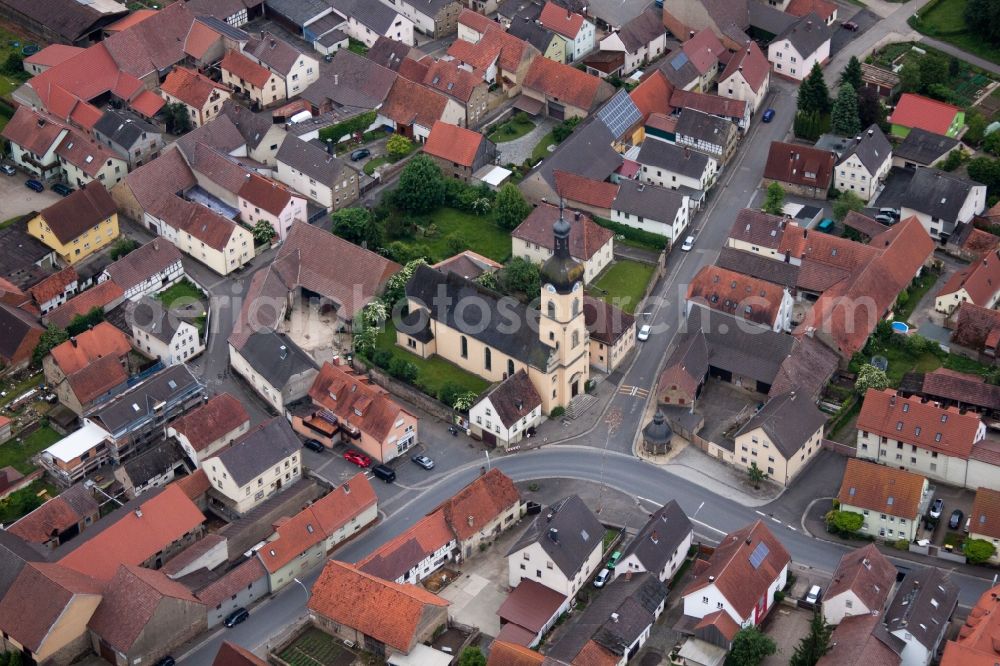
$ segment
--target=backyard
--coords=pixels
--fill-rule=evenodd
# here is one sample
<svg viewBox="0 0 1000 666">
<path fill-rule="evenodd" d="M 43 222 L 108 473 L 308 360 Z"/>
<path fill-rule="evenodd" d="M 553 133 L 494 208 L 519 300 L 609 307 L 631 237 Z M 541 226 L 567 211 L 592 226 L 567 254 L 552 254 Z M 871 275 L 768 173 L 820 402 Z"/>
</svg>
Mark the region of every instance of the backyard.
<svg viewBox="0 0 1000 666">
<path fill-rule="evenodd" d="M 910 18 L 910 25 L 922 33 L 953 45 L 968 52 L 996 63 L 1000 63 L 1000 49 L 968 31 L 963 16 L 967 0 L 938 0 L 927 4 L 920 13 Z"/>
<path fill-rule="evenodd" d="M 532 151 L 531 159 L 531 163 L 534 164 L 548 156 L 550 152 L 549 148 L 557 143 L 553 130 L 553 132 L 546 133 Z"/>
<path fill-rule="evenodd" d="M 204 293 L 193 283 L 189 279 L 185 278 L 157 294 L 156 298 L 163 302 L 167 308 L 181 315 L 183 319 L 187 320 L 194 324 L 198 330 L 199 334 L 203 334 L 207 317 L 206 313 L 207 299 Z"/>
<path fill-rule="evenodd" d="M 489 133 L 488 138 L 496 143 L 501 143 L 515 140 L 527 134 L 533 130 L 536 125 L 529 119 L 526 114 L 518 113 L 508 120 L 498 125 Z"/>
<path fill-rule="evenodd" d="M 417 382 L 425 393 L 434 396 L 439 395 L 441 388 L 448 384 L 460 385 L 464 391 L 480 394 L 490 383 L 437 356 L 424 359 L 407 351 L 396 345 L 396 331 L 392 322 L 388 321 L 377 338 L 376 349 L 387 351 L 395 358 L 400 358 L 414 364 L 418 371 Z"/>
<path fill-rule="evenodd" d="M 278 655 L 280 659 L 292 666 L 349 666 L 355 661 L 355 655 L 339 644 L 335 638 L 312 626 L 302 634 Z"/>
<path fill-rule="evenodd" d="M 61 439 L 61 435 L 46 425 L 38 429 L 25 437 L 20 442 L 16 436 L 0 446 L 0 467 L 12 466 L 23 474 L 27 474 L 34 470 L 35 466 L 30 462 L 32 457 Z"/>
<path fill-rule="evenodd" d="M 629 314 L 633 314 L 644 295 L 648 284 L 655 270 L 655 266 L 630 260 L 617 260 L 590 287 L 591 294 L 617 306 Z"/>
<path fill-rule="evenodd" d="M 34 481 L 25 487 L 12 493 L 0 501 L 0 520 L 3 524 L 8 525 L 31 512 L 45 502 L 58 494 L 58 490 L 54 485 L 41 481 Z"/>
<path fill-rule="evenodd" d="M 992 79 L 989 73 L 961 60 L 957 60 L 958 73 L 953 77 L 949 87 L 953 102 L 963 107 L 971 106 L 976 100 L 979 93 L 991 83 Z M 920 60 L 925 54 L 937 56 L 950 62 L 952 57 L 922 43 L 918 45 L 912 42 L 897 42 L 888 44 L 872 54 L 865 60 L 884 68 L 891 69 L 899 65 L 904 65 L 912 60 Z M 961 48 L 974 52 L 956 43 L 949 37 L 937 36 L 944 41 L 951 41 Z M 944 0 L 949 3 L 954 0 Z M 964 5 L 964 0 L 958 1 Z"/>
<path fill-rule="evenodd" d="M 480 216 L 451 208 L 443 207 L 434 212 L 427 219 L 423 234 L 419 230 L 410 238 L 402 238 L 396 241 L 410 247 L 426 248 L 430 262 L 435 263 L 455 254 L 455 243 L 461 243 L 463 249 L 468 249 L 502 263 L 511 256 L 511 241 L 510 234 L 496 225 L 489 216 Z M 431 235 L 427 235 L 432 224 L 436 229 Z"/>
<path fill-rule="evenodd" d="M 898 308 L 895 308 L 894 317 L 896 320 L 905 321 L 912 315 L 914 310 L 924 296 L 935 284 L 939 277 L 938 273 L 928 271 L 924 271 L 906 291 L 907 296 L 901 304 L 897 299 Z"/>
<path fill-rule="evenodd" d="M 27 42 L 17 35 L 6 30 L 0 29 L 0 66 L 4 65 L 10 55 L 15 53 L 24 57 L 24 49 L 31 51 L 33 46 L 36 51 L 39 45 L 32 42 Z M 12 92 L 28 79 L 28 74 L 22 70 L 17 76 L 4 72 L 0 72 L 0 97 L 9 99 Z M 7 119 L 0 113 L 1 122 L 5 123 Z"/>
</svg>

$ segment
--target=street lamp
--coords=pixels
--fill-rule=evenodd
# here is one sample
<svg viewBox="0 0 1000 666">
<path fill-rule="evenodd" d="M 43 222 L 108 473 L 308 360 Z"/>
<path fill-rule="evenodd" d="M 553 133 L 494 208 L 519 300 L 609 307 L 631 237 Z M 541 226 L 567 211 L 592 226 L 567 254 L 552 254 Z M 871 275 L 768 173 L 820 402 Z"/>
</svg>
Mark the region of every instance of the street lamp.
<svg viewBox="0 0 1000 666">
<path fill-rule="evenodd" d="M 491 468 L 491 462 L 488 450 L 484 450 L 484 453 L 486 457 L 487 465 L 487 469 L 490 470 Z"/>
<path fill-rule="evenodd" d="M 306 587 L 304 583 L 297 578 L 293 578 L 294 582 L 300 585 L 302 588 L 306 593 L 307 597 L 307 601 L 308 601 L 311 595 L 310 590 Z"/>
</svg>

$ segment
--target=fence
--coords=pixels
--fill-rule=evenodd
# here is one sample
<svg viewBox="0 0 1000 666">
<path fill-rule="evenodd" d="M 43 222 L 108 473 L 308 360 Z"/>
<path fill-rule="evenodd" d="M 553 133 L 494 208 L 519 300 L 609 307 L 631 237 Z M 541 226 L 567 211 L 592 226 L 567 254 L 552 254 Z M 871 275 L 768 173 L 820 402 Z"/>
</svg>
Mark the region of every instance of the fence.
<svg viewBox="0 0 1000 666">
<path fill-rule="evenodd" d="M 417 389 L 407 384 L 389 376 L 382 370 L 374 366 L 368 367 L 355 356 L 352 361 L 355 370 L 362 372 L 368 372 L 372 381 L 392 394 L 403 399 L 435 417 L 448 422 L 453 422 L 454 412 L 441 402 L 423 393 Z"/>
<path fill-rule="evenodd" d="M 857 453 L 856 447 L 844 444 L 832 440 L 824 439 L 820 442 L 823 448 L 848 457 L 852 458 L 856 457 Z"/>
</svg>

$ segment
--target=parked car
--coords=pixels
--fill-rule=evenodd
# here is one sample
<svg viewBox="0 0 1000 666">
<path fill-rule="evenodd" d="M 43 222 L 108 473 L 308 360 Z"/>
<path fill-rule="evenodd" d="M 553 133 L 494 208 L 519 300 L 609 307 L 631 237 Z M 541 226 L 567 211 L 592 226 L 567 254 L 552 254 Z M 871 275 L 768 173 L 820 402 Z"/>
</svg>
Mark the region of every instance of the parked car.
<svg viewBox="0 0 1000 666">
<path fill-rule="evenodd" d="M 876 221 L 881 223 L 887 226 L 891 226 L 897 223 L 898 220 L 894 217 L 888 215 L 878 214 L 875 218 Z"/>
<path fill-rule="evenodd" d="M 929 516 L 934 519 L 940 518 L 942 514 L 944 507 L 944 500 L 941 498 L 936 498 L 933 502 L 929 511 Z"/>
<path fill-rule="evenodd" d="M 842 27 L 850 31 L 855 32 L 859 30 L 859 26 L 856 22 L 850 21 L 846 21 L 842 23 Z"/>
<path fill-rule="evenodd" d="M 898 220 L 901 214 L 900 209 L 896 208 L 888 207 L 884 207 L 879 209 L 879 214 L 888 216 L 892 217 Z"/>
<path fill-rule="evenodd" d="M 68 186 L 62 183 L 57 183 L 51 186 L 51 190 L 64 197 L 74 192 L 74 188 Z"/>
<path fill-rule="evenodd" d="M 833 220 L 829 218 L 825 218 L 817 225 L 816 230 L 826 233 L 831 233 L 834 228 L 835 224 Z"/>
<path fill-rule="evenodd" d="M 363 468 L 369 467 L 371 464 L 371 459 L 365 454 L 352 450 L 348 450 L 343 455 L 344 459 L 351 463 Z"/>
<path fill-rule="evenodd" d="M 227 628 L 231 628 L 245 621 L 249 616 L 249 611 L 245 608 L 240 608 L 233 611 L 225 618 L 224 623 Z"/>
<path fill-rule="evenodd" d="M 427 456 L 423 455 L 414 455 L 411 459 L 414 463 L 426 470 L 430 470 L 434 468 L 434 463 L 432 459 Z"/>
<path fill-rule="evenodd" d="M 35 179 L 30 179 L 25 182 L 25 186 L 30 189 L 36 192 L 44 192 L 44 185 L 39 181 Z"/>
<path fill-rule="evenodd" d="M 609 579 L 612 573 L 610 569 L 606 568 L 600 571 L 595 578 L 593 582 L 594 587 L 599 588 L 603 587 Z"/>
<path fill-rule="evenodd" d="M 959 528 L 963 521 L 964 513 L 960 509 L 956 509 L 951 513 L 948 524 L 949 528 L 954 530 Z"/>
<path fill-rule="evenodd" d="M 606 567 L 610 569 L 614 569 L 617 564 L 622 556 L 622 552 L 615 550 L 612 554 L 606 564 Z"/>
<path fill-rule="evenodd" d="M 821 587 L 818 585 L 814 585 L 810 587 L 810 588 L 805 598 L 805 602 L 813 605 L 817 604 L 820 598 L 821 592 Z"/>
<path fill-rule="evenodd" d="M 4 164 L 0 166 L 0 171 L 9 176 L 13 176 L 16 175 L 16 169 L 10 165 Z"/>
<path fill-rule="evenodd" d="M 639 341 L 645 341 L 649 338 L 651 331 L 651 326 L 648 324 L 646 324 L 641 327 L 637 336 Z"/>
<path fill-rule="evenodd" d="M 770 108 L 765 110 L 762 116 L 762 122 L 766 123 L 770 123 L 774 118 L 776 113 L 774 109 Z"/>
<path fill-rule="evenodd" d="M 372 467 L 372 475 L 387 483 L 392 483 L 396 478 L 396 472 L 391 468 L 383 464 L 379 464 Z"/>
<path fill-rule="evenodd" d="M 686 252 L 692 250 L 696 238 L 692 235 L 686 237 L 681 247 L 681 250 Z"/>
<path fill-rule="evenodd" d="M 321 453 L 325 451 L 326 447 L 322 443 L 317 440 L 311 438 L 304 440 L 303 445 L 304 447 L 316 452 Z"/>
<path fill-rule="evenodd" d="M 355 150 L 350 153 L 350 161 L 358 161 L 365 158 L 371 155 L 370 149 L 365 148 Z"/>
</svg>

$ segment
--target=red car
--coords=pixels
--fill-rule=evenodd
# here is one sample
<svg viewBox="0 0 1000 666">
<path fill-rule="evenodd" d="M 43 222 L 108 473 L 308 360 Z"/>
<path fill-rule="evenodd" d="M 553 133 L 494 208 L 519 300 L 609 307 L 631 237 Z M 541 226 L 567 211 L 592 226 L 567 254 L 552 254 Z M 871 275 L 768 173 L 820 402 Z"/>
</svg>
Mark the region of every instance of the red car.
<svg viewBox="0 0 1000 666">
<path fill-rule="evenodd" d="M 371 466 L 371 459 L 365 454 L 352 450 L 348 450 L 343 454 L 344 459 L 360 467 L 365 468 Z"/>
</svg>

